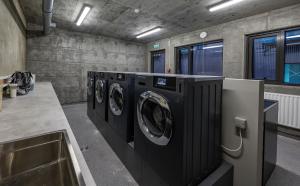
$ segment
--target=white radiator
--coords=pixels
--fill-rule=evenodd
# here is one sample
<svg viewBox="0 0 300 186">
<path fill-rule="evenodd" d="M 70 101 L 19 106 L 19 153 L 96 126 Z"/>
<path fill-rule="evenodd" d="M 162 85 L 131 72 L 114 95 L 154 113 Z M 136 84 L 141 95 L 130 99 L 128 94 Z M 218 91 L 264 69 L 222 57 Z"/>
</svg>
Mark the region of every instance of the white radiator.
<svg viewBox="0 0 300 186">
<path fill-rule="evenodd" d="M 279 124 L 290 127 L 300 129 L 300 96 L 299 96 L 284 94 L 273 93 L 265 92 L 264 97 L 266 98 L 264 99 L 277 100 L 279 101 Z"/>
</svg>

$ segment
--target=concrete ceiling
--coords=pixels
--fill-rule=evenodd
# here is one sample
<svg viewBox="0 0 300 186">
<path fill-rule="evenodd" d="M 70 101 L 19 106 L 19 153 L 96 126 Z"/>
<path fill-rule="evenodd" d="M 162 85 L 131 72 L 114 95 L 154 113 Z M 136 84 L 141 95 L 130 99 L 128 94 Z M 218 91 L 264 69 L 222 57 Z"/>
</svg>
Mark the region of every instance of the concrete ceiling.
<svg viewBox="0 0 300 186">
<path fill-rule="evenodd" d="M 208 11 L 208 7 L 222 1 L 223 0 L 54 0 L 54 12 L 52 21 L 57 24 L 57 27 L 74 31 L 95 34 L 100 34 L 133 41 L 148 42 L 199 29 L 245 17 L 288 6 L 299 3 L 299 0 L 246 0 L 241 3 L 229 8 L 212 13 Z M 20 0 L 26 18 L 29 23 L 42 24 L 42 0 Z M 84 4 L 90 4 L 93 8 L 80 27 L 75 26 L 75 22 Z M 159 33 L 142 39 L 136 40 L 134 36 L 160 25 L 164 29 Z M 137 8 L 141 10 L 138 14 L 133 11 Z"/>
</svg>

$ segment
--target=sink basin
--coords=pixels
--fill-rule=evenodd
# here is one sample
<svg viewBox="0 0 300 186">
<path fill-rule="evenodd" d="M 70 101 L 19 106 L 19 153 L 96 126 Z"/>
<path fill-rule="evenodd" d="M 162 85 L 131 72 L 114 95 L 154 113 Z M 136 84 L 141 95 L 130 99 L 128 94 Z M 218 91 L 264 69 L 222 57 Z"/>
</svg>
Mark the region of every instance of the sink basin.
<svg viewBox="0 0 300 186">
<path fill-rule="evenodd" d="M 56 132 L 19 140 L 4 143 L 0 143 L 0 185 L 15 186 L 54 186 L 62 186 L 85 185 L 83 179 L 80 169 L 66 131 L 58 131 Z"/>
</svg>

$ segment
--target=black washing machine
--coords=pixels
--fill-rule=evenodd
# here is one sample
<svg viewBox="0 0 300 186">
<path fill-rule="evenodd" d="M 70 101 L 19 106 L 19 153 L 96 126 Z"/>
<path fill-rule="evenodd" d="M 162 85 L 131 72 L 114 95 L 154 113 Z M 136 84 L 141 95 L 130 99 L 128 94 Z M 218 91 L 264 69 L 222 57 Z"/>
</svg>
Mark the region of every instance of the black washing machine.
<svg viewBox="0 0 300 186">
<path fill-rule="evenodd" d="M 133 141 L 133 126 L 134 120 L 133 122 L 134 110 L 133 112 L 134 104 L 134 85 L 135 73 L 122 73 L 112 72 L 110 73 L 108 94 L 109 98 L 108 105 L 108 123 L 120 137 L 128 142 Z"/>
<path fill-rule="evenodd" d="M 107 109 L 108 103 L 108 82 L 109 74 L 105 72 L 96 72 L 95 75 L 95 113 L 97 120 L 96 126 L 98 126 L 99 128 L 100 124 L 101 124 L 108 121 L 108 107 Z"/>
<path fill-rule="evenodd" d="M 94 120 L 95 112 L 94 114 L 95 106 L 95 72 L 91 71 L 88 71 L 87 74 L 87 114 L 91 120 Z"/>
<path fill-rule="evenodd" d="M 221 114 L 222 92 L 223 77 L 201 76 L 168 75 L 156 74 L 137 74 L 135 81 L 135 103 L 134 144 L 135 151 L 143 158 L 146 163 L 158 176 L 167 185 L 175 186 L 194 185 L 198 184 L 219 166 L 221 162 Z M 142 176 L 147 178 L 147 174 Z"/>
</svg>

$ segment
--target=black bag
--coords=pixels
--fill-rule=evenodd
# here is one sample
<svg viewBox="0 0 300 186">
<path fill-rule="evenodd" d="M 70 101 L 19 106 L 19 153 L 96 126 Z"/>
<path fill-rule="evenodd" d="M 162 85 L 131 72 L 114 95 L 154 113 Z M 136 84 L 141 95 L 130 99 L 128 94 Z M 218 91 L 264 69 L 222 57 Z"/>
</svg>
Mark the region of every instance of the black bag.
<svg viewBox="0 0 300 186">
<path fill-rule="evenodd" d="M 11 83 L 19 85 L 18 86 L 17 91 L 17 95 L 24 95 L 28 94 L 29 91 L 33 90 L 33 77 L 31 73 L 32 72 L 16 72 L 11 76 L 12 80 Z"/>
</svg>

